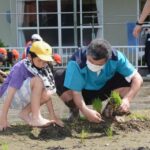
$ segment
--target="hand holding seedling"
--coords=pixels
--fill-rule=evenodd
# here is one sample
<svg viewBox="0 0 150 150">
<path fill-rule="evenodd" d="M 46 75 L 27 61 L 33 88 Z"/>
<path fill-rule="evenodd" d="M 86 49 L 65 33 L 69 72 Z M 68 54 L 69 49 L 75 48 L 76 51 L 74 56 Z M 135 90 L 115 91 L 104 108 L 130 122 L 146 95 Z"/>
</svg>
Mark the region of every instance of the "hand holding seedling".
<svg viewBox="0 0 150 150">
<path fill-rule="evenodd" d="M 101 122 L 102 120 L 100 113 L 99 113 L 95 110 L 93 110 L 88 108 L 87 107 L 85 111 L 84 109 L 84 114 L 87 118 L 89 121 L 97 123 Z"/>
<path fill-rule="evenodd" d="M 118 92 L 114 91 L 112 91 L 110 99 L 110 104 L 111 104 L 113 109 L 111 110 L 113 110 L 112 115 L 113 116 L 119 116 L 126 115 L 130 114 L 129 109 L 130 105 L 129 100 L 130 99 L 126 98 L 121 99 L 120 94 Z"/>
<path fill-rule="evenodd" d="M 128 98 L 123 98 L 122 100 L 118 92 L 114 91 L 113 92 L 112 90 L 111 95 L 107 104 L 103 112 L 102 113 L 105 117 L 110 118 L 114 118 L 112 117 L 126 115 L 130 114 L 129 110 L 130 104 Z"/>
<path fill-rule="evenodd" d="M 124 98 L 123 97 L 122 102 L 120 106 L 120 111 L 124 112 L 128 112 L 130 107 L 130 104 L 128 98 Z"/>
</svg>

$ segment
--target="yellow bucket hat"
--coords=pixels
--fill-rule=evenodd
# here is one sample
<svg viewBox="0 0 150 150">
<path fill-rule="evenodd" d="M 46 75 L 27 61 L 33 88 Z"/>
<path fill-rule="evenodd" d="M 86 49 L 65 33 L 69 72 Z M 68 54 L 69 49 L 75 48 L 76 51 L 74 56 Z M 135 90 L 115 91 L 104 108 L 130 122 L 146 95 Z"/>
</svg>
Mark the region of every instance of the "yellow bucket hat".
<svg viewBox="0 0 150 150">
<path fill-rule="evenodd" d="M 52 47 L 47 43 L 43 41 L 35 41 L 34 43 L 33 41 L 32 47 L 31 45 L 30 51 L 36 54 L 41 60 L 48 61 L 53 61 L 52 56 Z"/>
</svg>

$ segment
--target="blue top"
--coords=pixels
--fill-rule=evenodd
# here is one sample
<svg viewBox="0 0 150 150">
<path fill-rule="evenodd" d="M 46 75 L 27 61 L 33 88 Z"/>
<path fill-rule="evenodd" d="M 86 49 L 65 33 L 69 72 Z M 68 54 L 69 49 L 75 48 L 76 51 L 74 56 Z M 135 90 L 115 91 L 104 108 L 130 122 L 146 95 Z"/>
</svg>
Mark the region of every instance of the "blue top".
<svg viewBox="0 0 150 150">
<path fill-rule="evenodd" d="M 134 67 L 129 61 L 120 51 L 112 50 L 112 57 L 108 60 L 99 74 L 88 69 L 87 65 L 86 64 L 86 49 L 80 49 L 73 55 L 67 66 L 64 84 L 64 86 L 72 90 L 78 91 L 82 91 L 83 89 L 92 90 L 98 90 L 102 88 L 106 83 L 107 81 L 113 77 L 116 72 L 117 74 L 117 72 L 121 74 L 125 77 L 129 77 L 130 76 L 134 73 L 135 69 Z"/>
</svg>

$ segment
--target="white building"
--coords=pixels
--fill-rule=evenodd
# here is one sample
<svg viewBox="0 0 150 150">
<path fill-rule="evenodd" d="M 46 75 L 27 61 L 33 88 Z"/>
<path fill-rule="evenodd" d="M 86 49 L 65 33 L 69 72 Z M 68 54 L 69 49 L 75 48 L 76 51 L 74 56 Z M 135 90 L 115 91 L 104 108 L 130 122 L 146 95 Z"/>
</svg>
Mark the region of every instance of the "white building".
<svg viewBox="0 0 150 150">
<path fill-rule="evenodd" d="M 146 0 L 2 0 L 0 7 L 0 38 L 6 45 L 11 46 L 24 46 L 26 42 L 30 39 L 31 34 L 35 33 L 39 33 L 43 38 L 46 41 L 53 46 L 57 47 L 70 46 L 82 46 L 86 45 L 90 42 L 92 38 L 97 37 L 103 37 L 111 42 L 112 45 L 128 45 L 132 26 L 136 21 L 141 8 Z"/>
</svg>

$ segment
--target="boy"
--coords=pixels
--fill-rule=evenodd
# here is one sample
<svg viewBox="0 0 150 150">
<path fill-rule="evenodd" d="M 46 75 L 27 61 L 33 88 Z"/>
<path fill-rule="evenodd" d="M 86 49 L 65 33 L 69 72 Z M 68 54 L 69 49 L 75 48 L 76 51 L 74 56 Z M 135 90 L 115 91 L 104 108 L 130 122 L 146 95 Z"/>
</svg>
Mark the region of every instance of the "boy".
<svg viewBox="0 0 150 150">
<path fill-rule="evenodd" d="M 20 117 L 22 119 L 28 123 L 29 125 L 37 127 L 41 127 L 49 125 L 51 123 L 55 123 L 61 126 L 63 126 L 63 125 L 62 121 L 55 116 L 51 100 L 51 96 L 56 90 L 55 85 L 51 71 L 47 64 L 49 61 L 53 61 L 52 58 L 52 49 L 48 44 L 43 41 L 37 41 L 32 44 L 30 51 L 29 57 L 15 64 L 10 73 L 7 77 L 0 89 L 0 94 L 1 98 L 0 99 L 4 102 L 0 116 L 0 130 L 5 130 L 9 125 L 7 121 L 7 117 L 8 111 L 10 107 L 15 108 L 21 108 Z M 40 105 L 44 104 L 45 103 L 46 103 L 51 114 L 54 120 L 50 120 L 43 118 L 40 112 Z"/>
</svg>

